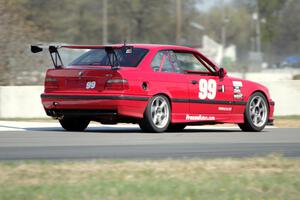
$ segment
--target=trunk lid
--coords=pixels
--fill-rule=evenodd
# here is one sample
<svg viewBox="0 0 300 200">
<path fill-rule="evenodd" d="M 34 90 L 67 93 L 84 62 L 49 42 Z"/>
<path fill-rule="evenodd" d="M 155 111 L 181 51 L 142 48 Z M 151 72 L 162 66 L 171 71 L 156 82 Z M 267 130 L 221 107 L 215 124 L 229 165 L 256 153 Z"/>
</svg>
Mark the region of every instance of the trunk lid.
<svg viewBox="0 0 300 200">
<path fill-rule="evenodd" d="M 121 79 L 121 75 L 115 70 L 111 70 L 111 67 L 96 68 L 94 67 L 81 67 L 80 68 L 76 67 L 72 67 L 61 69 L 52 69 L 47 71 L 45 82 L 45 92 L 55 91 L 76 92 L 88 92 L 97 91 L 97 92 L 105 90 L 106 84 L 109 79 Z M 54 82 L 54 87 L 52 86 Z"/>
</svg>

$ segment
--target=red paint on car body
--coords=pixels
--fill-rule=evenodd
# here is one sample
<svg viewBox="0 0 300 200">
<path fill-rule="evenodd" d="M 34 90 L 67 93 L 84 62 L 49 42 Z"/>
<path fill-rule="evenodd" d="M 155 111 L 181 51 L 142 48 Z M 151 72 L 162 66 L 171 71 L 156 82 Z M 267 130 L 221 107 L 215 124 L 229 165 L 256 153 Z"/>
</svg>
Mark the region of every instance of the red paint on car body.
<svg viewBox="0 0 300 200">
<path fill-rule="evenodd" d="M 212 73 L 181 73 L 154 71 L 151 64 L 157 52 L 169 50 L 193 54 L 201 59 L 217 72 L 219 67 L 198 51 L 192 48 L 180 46 L 164 45 L 134 44 L 129 44 L 134 48 L 148 49 L 147 53 L 136 67 L 121 67 L 117 70 L 112 70 L 110 66 L 68 66 L 67 68 L 55 69 L 49 69 L 46 74 L 45 85 L 45 90 L 42 96 L 42 104 L 46 110 L 64 109 L 77 110 L 99 110 L 103 111 L 107 110 L 116 112 L 118 116 L 138 119 L 143 117 L 147 105 L 150 98 L 158 94 L 163 94 L 169 99 L 171 106 L 171 122 L 174 123 L 202 124 L 221 123 L 244 123 L 244 118 L 245 106 L 250 96 L 255 92 L 259 91 L 264 94 L 268 102 L 269 115 L 268 119 L 273 121 L 274 104 L 267 88 L 257 83 L 228 76 L 221 77 Z M 214 99 L 199 99 L 199 79 L 212 80 L 216 82 L 216 93 Z M 240 92 L 243 96 L 240 98 L 235 98 L 233 81 L 241 82 Z M 94 49 L 103 48 L 106 46 L 65 46 L 65 48 L 72 48 L 76 49 L 85 48 Z M 86 89 L 87 82 L 95 82 L 95 88 Z M 123 45 L 114 45 L 113 48 L 119 48 Z M 235 97 L 239 97 L 237 93 Z"/>
</svg>

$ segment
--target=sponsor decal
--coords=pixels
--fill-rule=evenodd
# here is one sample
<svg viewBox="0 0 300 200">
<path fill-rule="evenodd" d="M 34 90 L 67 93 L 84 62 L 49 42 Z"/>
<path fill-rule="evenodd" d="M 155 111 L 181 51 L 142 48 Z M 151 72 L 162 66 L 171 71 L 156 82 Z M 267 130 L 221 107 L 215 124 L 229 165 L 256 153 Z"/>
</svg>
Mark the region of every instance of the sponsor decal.
<svg viewBox="0 0 300 200">
<path fill-rule="evenodd" d="M 242 87 L 243 85 L 244 84 L 240 81 L 231 81 L 233 82 L 233 86 L 236 87 Z"/>
<path fill-rule="evenodd" d="M 241 94 L 234 94 L 234 98 L 237 99 L 242 99 L 243 98 L 243 94 L 239 93 Z"/>
<path fill-rule="evenodd" d="M 241 86 L 242 88 L 243 84 L 241 81 L 232 81 L 233 85 L 234 98 L 237 99 L 242 99 L 243 97 L 243 95 L 241 91 Z"/>
<path fill-rule="evenodd" d="M 218 110 L 221 111 L 232 111 L 232 107 L 218 107 Z"/>
<path fill-rule="evenodd" d="M 131 54 L 132 52 L 132 48 L 128 48 L 127 50 L 126 48 L 126 54 Z"/>
<path fill-rule="evenodd" d="M 187 114 L 186 116 L 186 120 L 195 121 L 208 121 L 215 120 L 215 117 L 213 116 L 208 116 L 199 114 L 201 115 L 191 115 Z"/>
<path fill-rule="evenodd" d="M 240 87 L 234 87 L 234 93 L 241 93 Z"/>
</svg>

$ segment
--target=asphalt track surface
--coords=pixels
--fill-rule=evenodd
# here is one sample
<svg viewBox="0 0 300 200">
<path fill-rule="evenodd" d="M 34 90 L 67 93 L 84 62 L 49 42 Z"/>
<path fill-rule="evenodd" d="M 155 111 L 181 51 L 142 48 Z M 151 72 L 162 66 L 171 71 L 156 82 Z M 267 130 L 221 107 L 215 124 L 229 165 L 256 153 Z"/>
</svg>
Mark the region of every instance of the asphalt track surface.
<svg viewBox="0 0 300 200">
<path fill-rule="evenodd" d="M 8 122 L 0 121 L 0 160 L 26 160 L 45 159 L 49 160 L 74 159 L 169 159 L 202 158 L 239 157 L 245 157 L 262 156 L 274 153 L 289 157 L 300 157 L 300 129 L 294 128 L 267 128 L 261 133 L 242 132 L 236 127 L 203 126 L 199 127 L 189 127 L 181 132 L 171 132 L 159 134 L 142 133 L 138 127 L 132 125 L 110 126 L 93 125 L 84 132 L 66 132 L 56 123 L 42 123 L 36 122 L 32 123 Z"/>
</svg>

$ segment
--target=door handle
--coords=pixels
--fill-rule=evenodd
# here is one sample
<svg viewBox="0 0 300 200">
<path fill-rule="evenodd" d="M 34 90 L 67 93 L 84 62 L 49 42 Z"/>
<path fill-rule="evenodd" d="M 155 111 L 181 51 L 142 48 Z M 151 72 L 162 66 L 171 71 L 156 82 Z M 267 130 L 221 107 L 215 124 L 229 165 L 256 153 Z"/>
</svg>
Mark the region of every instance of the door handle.
<svg viewBox="0 0 300 200">
<path fill-rule="evenodd" d="M 198 84 L 198 81 L 194 80 L 193 81 L 192 79 L 191 84 L 196 85 L 194 84 Z"/>
</svg>

